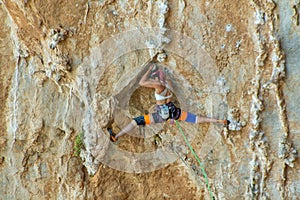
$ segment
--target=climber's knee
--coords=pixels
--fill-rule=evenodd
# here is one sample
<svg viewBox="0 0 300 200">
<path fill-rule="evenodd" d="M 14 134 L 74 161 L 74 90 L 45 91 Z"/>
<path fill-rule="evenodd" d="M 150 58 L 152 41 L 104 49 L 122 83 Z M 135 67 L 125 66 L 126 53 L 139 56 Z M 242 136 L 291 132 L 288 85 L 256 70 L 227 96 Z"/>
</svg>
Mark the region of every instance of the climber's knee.
<svg viewBox="0 0 300 200">
<path fill-rule="evenodd" d="M 186 117 L 186 122 L 192 123 L 196 123 L 197 121 L 197 116 L 193 114 L 188 112 L 187 119 Z"/>
<path fill-rule="evenodd" d="M 179 120 L 191 123 L 196 123 L 197 121 L 197 116 L 191 113 L 185 111 L 181 111 L 181 116 L 180 114 Z"/>
<path fill-rule="evenodd" d="M 143 116 L 138 116 L 140 117 L 136 117 L 133 119 L 137 124 L 138 125 L 145 125 L 146 124 L 145 117 Z"/>
</svg>

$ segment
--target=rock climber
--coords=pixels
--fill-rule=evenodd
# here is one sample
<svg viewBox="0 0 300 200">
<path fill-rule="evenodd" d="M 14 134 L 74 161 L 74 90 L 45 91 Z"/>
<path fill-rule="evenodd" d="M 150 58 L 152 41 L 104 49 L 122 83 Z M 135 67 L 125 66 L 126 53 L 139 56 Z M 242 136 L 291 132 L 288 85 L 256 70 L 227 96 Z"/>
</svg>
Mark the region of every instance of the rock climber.
<svg viewBox="0 0 300 200">
<path fill-rule="evenodd" d="M 173 95 L 169 88 L 171 88 L 166 79 L 163 70 L 159 69 L 154 63 L 151 63 L 147 71 L 140 80 L 139 85 L 145 87 L 152 88 L 156 91 L 154 93 L 156 100 L 156 112 L 133 118 L 133 120 L 127 125 L 117 134 L 113 133 L 112 128 L 106 128 L 110 134 L 110 140 L 115 143 L 119 137 L 132 130 L 137 126 L 141 126 L 148 125 L 156 123 L 162 123 L 170 119 L 183 121 L 191 123 L 220 123 L 226 125 L 230 122 L 227 120 L 222 120 L 205 117 L 198 116 L 189 112 L 182 110 L 174 105 L 172 101 L 172 97 Z"/>
</svg>

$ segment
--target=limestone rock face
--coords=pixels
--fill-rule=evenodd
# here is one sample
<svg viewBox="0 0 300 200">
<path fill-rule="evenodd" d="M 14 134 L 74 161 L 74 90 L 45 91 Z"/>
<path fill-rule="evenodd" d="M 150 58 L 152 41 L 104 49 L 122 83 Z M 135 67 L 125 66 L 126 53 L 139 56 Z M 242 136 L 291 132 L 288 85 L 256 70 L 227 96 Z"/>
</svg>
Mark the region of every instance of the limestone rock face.
<svg viewBox="0 0 300 200">
<path fill-rule="evenodd" d="M 215 1 L 201 0 L 114 1 L 110 0 L 90 1 L 54 1 L 46 0 L 40 1 L 0 0 L 0 86 L 1 90 L 0 135 L 0 199 L 210 199 L 212 195 L 216 199 L 298 199 L 300 191 L 298 150 L 300 146 L 300 114 L 299 99 L 300 27 L 299 23 L 300 7 L 299 1 L 277 0 L 258 1 L 252 0 Z M 228 118 L 231 122 L 227 128 L 217 124 L 195 124 L 179 122 L 180 126 L 202 163 L 198 164 L 175 123 L 169 122 L 140 127 L 121 137 L 117 144 L 111 144 L 106 128 L 111 126 L 116 133 L 135 117 L 155 110 L 154 90 L 139 86 L 139 81 L 152 63 L 165 73 L 176 105 L 187 111 L 200 115 L 221 119 Z M 76 156 L 77 142 L 81 143 L 80 154 Z M 83 134 L 80 142 L 77 136 Z"/>
</svg>

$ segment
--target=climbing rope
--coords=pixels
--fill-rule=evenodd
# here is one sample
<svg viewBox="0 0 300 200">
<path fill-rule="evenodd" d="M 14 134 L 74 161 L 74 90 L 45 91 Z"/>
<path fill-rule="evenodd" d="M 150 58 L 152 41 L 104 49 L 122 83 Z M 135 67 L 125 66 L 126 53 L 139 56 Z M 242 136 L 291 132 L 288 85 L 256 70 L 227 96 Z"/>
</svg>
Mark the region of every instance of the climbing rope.
<svg viewBox="0 0 300 200">
<path fill-rule="evenodd" d="M 182 129 L 177 120 L 175 120 L 175 122 L 184 139 L 190 150 L 199 164 L 203 175 L 204 176 L 207 187 L 210 194 L 210 198 L 213 200 L 214 200 L 214 197 L 211 190 L 208 179 L 207 175 L 205 171 L 205 169 L 201 162 L 199 158 L 190 144 L 187 139 Z"/>
</svg>

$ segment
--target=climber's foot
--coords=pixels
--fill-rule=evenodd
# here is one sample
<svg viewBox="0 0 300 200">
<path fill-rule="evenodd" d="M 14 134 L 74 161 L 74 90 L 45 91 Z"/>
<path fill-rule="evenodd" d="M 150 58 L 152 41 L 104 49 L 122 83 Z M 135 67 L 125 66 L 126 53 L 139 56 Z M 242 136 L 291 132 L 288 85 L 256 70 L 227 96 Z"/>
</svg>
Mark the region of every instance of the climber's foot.
<svg viewBox="0 0 300 200">
<path fill-rule="evenodd" d="M 116 139 L 115 136 L 117 134 L 113 133 L 112 128 L 107 128 L 108 131 L 110 135 L 110 139 L 112 142 L 116 142 L 117 141 L 117 137 Z"/>
<path fill-rule="evenodd" d="M 223 123 L 224 127 L 228 127 L 230 123 L 230 121 L 226 119 L 221 121 L 223 121 Z"/>
</svg>

